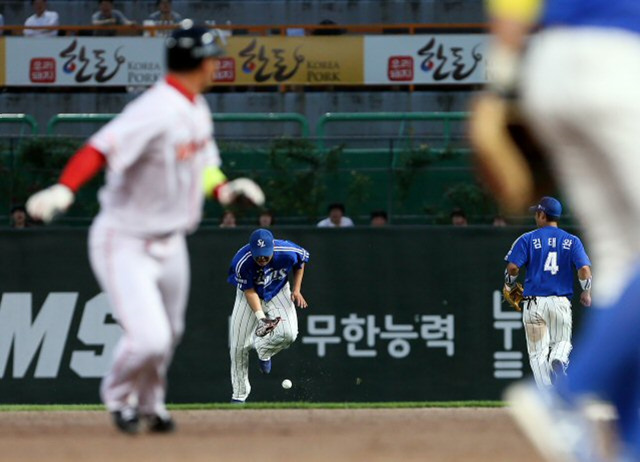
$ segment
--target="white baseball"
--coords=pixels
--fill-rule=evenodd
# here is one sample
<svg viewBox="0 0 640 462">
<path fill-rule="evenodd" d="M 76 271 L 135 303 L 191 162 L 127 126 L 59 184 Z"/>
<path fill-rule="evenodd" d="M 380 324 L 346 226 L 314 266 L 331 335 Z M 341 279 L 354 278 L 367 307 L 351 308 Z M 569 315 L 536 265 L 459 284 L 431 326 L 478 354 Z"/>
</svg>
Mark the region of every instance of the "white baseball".
<svg viewBox="0 0 640 462">
<path fill-rule="evenodd" d="M 292 381 L 288 379 L 286 379 L 282 381 L 282 388 L 286 389 L 290 389 L 292 386 Z"/>
</svg>

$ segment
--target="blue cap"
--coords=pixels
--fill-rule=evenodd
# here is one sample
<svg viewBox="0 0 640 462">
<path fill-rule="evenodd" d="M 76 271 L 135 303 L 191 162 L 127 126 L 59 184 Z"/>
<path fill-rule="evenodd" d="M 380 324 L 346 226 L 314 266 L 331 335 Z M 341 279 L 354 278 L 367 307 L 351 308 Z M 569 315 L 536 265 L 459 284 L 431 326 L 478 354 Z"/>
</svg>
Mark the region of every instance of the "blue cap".
<svg viewBox="0 0 640 462">
<path fill-rule="evenodd" d="M 556 199 L 552 197 L 543 197 L 536 206 L 530 207 L 529 211 L 532 212 L 542 211 L 549 216 L 557 218 L 561 217 L 562 211 L 562 206 L 560 202 Z"/>
<path fill-rule="evenodd" d="M 253 258 L 262 257 L 268 257 L 273 255 L 274 245 L 274 241 L 273 234 L 269 231 L 265 229 L 257 229 L 251 234 L 249 242 L 251 253 Z"/>
</svg>

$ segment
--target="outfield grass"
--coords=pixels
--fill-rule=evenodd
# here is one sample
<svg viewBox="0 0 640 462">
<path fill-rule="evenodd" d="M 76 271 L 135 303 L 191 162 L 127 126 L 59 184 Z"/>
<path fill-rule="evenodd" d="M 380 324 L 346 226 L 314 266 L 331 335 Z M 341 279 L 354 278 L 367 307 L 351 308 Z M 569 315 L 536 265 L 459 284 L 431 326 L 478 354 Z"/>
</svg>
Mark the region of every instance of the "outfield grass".
<svg viewBox="0 0 640 462">
<path fill-rule="evenodd" d="M 466 408 L 475 407 L 488 408 L 503 407 L 504 403 L 500 401 L 449 401 L 445 402 L 374 402 L 370 403 L 360 402 L 332 403 L 288 402 L 254 402 L 241 405 L 225 403 L 204 403 L 168 404 L 169 410 L 232 410 L 255 409 L 392 409 L 425 408 Z M 56 404 L 46 405 L 18 404 L 0 404 L 0 412 L 17 411 L 89 411 L 104 410 L 103 405 L 91 404 L 76 404 L 60 405 Z"/>
</svg>

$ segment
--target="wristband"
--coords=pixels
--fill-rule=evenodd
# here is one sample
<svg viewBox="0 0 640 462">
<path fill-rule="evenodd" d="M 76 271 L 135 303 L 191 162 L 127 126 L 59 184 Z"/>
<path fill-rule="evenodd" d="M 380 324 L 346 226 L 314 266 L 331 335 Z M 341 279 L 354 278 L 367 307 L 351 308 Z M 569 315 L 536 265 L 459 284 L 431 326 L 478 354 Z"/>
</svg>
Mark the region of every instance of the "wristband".
<svg viewBox="0 0 640 462">
<path fill-rule="evenodd" d="M 592 278 L 587 278 L 589 279 L 579 279 L 579 282 L 583 291 L 587 291 L 591 290 L 592 282 Z"/>
<path fill-rule="evenodd" d="M 517 279 L 518 275 L 511 275 L 505 268 L 505 285 L 510 288 L 514 285 Z"/>
<path fill-rule="evenodd" d="M 266 317 L 265 313 L 261 310 L 259 310 L 255 312 L 254 313 L 256 317 L 259 321 L 265 318 L 267 318 Z"/>
</svg>

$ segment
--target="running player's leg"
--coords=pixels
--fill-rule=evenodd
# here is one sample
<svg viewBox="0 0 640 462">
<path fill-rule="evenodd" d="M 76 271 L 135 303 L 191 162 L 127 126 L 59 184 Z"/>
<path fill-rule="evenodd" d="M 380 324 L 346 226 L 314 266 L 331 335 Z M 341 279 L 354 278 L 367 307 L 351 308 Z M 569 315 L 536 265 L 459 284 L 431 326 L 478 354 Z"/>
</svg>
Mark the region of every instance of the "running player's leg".
<svg viewBox="0 0 640 462">
<path fill-rule="evenodd" d="M 142 373 L 157 363 L 166 353 L 170 346 L 170 330 L 156 281 L 158 265 L 144 253 L 144 241 L 102 228 L 97 227 L 92 229 L 90 237 L 90 261 L 99 282 L 108 297 L 116 318 L 125 331 L 115 351 L 115 357 L 110 370 L 104 378 L 101 387 L 101 396 L 109 411 L 115 411 L 127 406 L 132 398 L 138 398 L 137 385 Z"/>
<path fill-rule="evenodd" d="M 249 380 L 249 352 L 252 347 L 252 337 L 257 325 L 257 320 L 242 291 L 237 289 L 233 312 L 231 317 L 229 334 L 231 366 L 230 370 L 233 393 L 231 399 L 243 401 L 250 395 L 251 387 Z"/>
<path fill-rule="evenodd" d="M 298 334 L 298 322 L 296 309 L 291 299 L 291 293 L 289 284 L 286 284 L 276 296 L 266 304 L 264 311 L 271 318 L 281 317 L 282 321 L 270 335 L 255 338 L 255 347 L 260 359 L 265 360 L 270 358 L 279 352 L 289 347 L 295 340 Z"/>
<path fill-rule="evenodd" d="M 527 344 L 527 348 L 530 361 L 530 365 L 537 385 L 542 388 L 551 386 L 549 363 L 548 359 L 549 351 L 549 338 L 548 327 L 545 321 L 545 312 L 547 309 L 546 297 L 538 297 L 534 300 L 529 300 L 524 303 L 523 316 L 523 321 Z"/>
<path fill-rule="evenodd" d="M 184 237 L 179 234 L 170 238 L 165 242 L 156 242 L 157 248 L 153 248 L 153 243 L 148 249 L 152 257 L 157 258 L 161 266 L 161 273 L 158 280 L 158 284 L 169 325 L 171 333 L 171 346 L 164 356 L 153 368 L 149 368 L 140 382 L 139 393 L 139 406 L 141 414 L 167 416 L 165 403 L 166 387 L 166 374 L 172 359 L 175 348 L 182 336 L 184 329 L 184 320 L 187 303 L 190 276 L 189 271 L 188 253 Z"/>
<path fill-rule="evenodd" d="M 551 367 L 554 361 L 560 361 L 565 371 L 569 361 L 569 355 L 572 349 L 571 339 L 572 331 L 572 317 L 571 304 L 567 298 L 563 297 L 550 297 L 549 301 L 550 307 L 548 319 L 548 325 L 550 344 L 549 363 Z"/>
<path fill-rule="evenodd" d="M 621 387 L 629 386 L 626 380 L 639 366 L 640 338 L 629 326 L 639 325 L 640 319 L 640 273 L 637 266 L 640 249 L 640 187 L 636 173 L 640 168 L 640 158 L 637 154 L 637 122 L 640 118 L 640 96 L 634 76 L 640 73 L 640 41 L 628 34 L 601 34 L 595 37 L 593 31 L 586 31 L 580 40 L 560 40 L 532 46 L 528 67 L 523 72 L 527 79 L 524 95 L 530 118 L 548 145 L 553 147 L 556 152 L 553 158 L 573 210 L 584 227 L 594 267 L 598 268 L 598 284 L 594 286 L 594 305 L 611 308 L 589 310 L 573 353 L 571 371 L 566 381 L 559 381 L 559 391 L 569 399 L 577 395 L 592 394 L 614 399 L 620 416 L 619 427 L 623 438 L 640 455 L 639 417 L 637 412 L 639 387 L 635 385 L 630 393 L 620 393 Z M 548 73 L 552 61 L 568 60 L 580 60 L 581 66 L 567 66 L 561 75 L 547 75 L 546 81 L 553 81 L 552 85 L 540 85 L 541 73 Z M 598 59 L 598 70 L 584 79 L 576 77 L 585 75 L 580 69 Z M 600 46 L 609 50 L 606 54 L 597 52 Z M 617 71 L 622 67 L 626 68 L 624 74 Z M 620 102 L 614 108 L 610 101 Z"/>
</svg>

